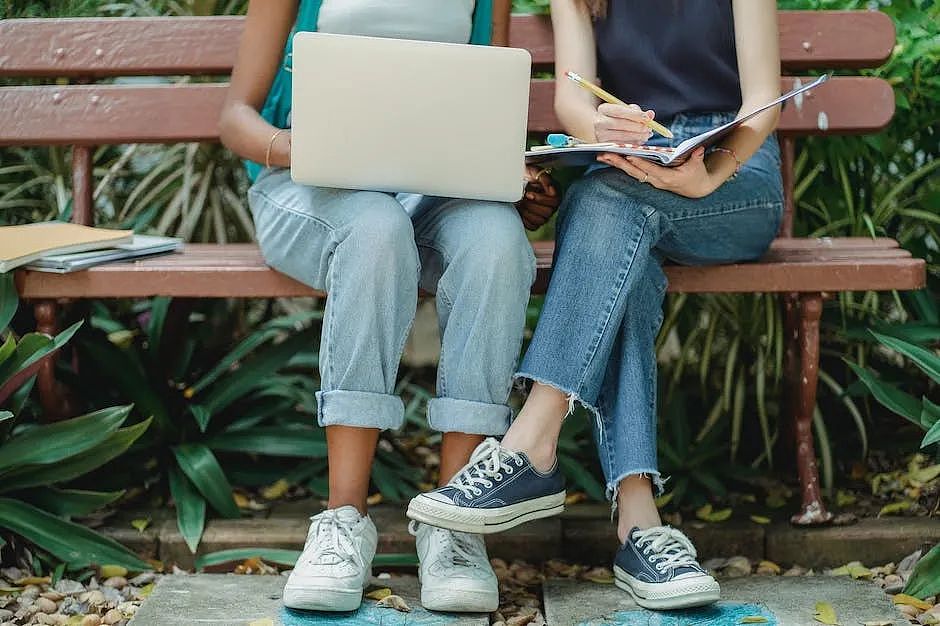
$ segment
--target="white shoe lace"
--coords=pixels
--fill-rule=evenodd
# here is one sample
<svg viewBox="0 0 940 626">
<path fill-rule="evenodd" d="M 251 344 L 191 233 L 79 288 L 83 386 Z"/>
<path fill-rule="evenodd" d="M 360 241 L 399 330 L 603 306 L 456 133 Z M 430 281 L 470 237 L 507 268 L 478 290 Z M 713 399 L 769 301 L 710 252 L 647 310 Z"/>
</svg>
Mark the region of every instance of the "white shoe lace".
<svg viewBox="0 0 940 626">
<path fill-rule="evenodd" d="M 663 572 L 668 569 L 686 566 L 697 566 L 697 553 L 691 541 L 680 531 L 667 525 L 643 530 L 637 530 L 633 533 L 637 546 L 643 549 L 643 554 L 647 555 L 658 571 Z"/>
<path fill-rule="evenodd" d="M 443 550 L 442 559 L 445 565 L 468 567 L 474 567 L 479 559 L 477 554 L 477 550 L 472 537 L 465 533 L 450 531 L 443 529 L 431 529 L 431 531 L 439 533 L 442 537 Z M 409 524 L 409 533 L 416 537 L 421 524 L 412 520 Z"/>
<path fill-rule="evenodd" d="M 334 564 L 339 561 L 353 561 L 360 569 L 366 567 L 363 558 L 356 546 L 353 525 L 342 519 L 336 510 L 327 510 L 309 519 L 313 522 L 309 535 L 314 543 L 312 552 L 305 560 L 312 564 Z"/>
<path fill-rule="evenodd" d="M 491 488 L 494 481 L 499 482 L 503 480 L 504 474 L 512 474 L 516 468 L 521 468 L 524 464 L 522 455 L 502 447 L 496 439 L 488 438 L 476 448 L 468 464 L 457 473 L 450 482 L 449 486 L 455 487 L 470 500 L 482 494 L 481 485 L 487 488 Z"/>
</svg>

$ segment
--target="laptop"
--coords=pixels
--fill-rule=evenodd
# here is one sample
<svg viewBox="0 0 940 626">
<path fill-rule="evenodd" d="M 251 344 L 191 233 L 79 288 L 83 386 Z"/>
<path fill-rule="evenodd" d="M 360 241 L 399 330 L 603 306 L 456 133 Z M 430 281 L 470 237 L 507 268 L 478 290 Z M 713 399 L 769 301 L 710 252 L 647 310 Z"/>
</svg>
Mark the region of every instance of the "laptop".
<svg viewBox="0 0 940 626">
<path fill-rule="evenodd" d="M 424 194 L 434 196 L 513 202 L 522 198 L 531 59 L 527 51 L 518 49 L 304 32 L 294 36 L 292 64 L 293 80 L 291 177 L 297 183 L 324 187 Z"/>
</svg>

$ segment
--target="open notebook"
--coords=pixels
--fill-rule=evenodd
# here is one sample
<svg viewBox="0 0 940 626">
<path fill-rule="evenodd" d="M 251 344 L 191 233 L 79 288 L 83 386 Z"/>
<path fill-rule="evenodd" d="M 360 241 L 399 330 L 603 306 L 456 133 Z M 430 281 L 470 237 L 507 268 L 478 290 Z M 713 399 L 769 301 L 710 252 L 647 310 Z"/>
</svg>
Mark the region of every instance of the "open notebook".
<svg viewBox="0 0 940 626">
<path fill-rule="evenodd" d="M 673 147 L 664 147 L 609 143 L 577 143 L 563 147 L 537 146 L 526 152 L 526 162 L 534 164 L 557 163 L 564 165 L 586 165 L 594 162 L 596 155 L 600 153 L 615 153 L 639 157 L 668 166 L 680 165 L 698 146 L 711 147 L 741 124 L 772 107 L 784 102 L 816 87 L 828 79 L 830 75 L 823 75 L 812 82 L 791 91 L 749 113 L 730 122 L 688 139 Z"/>
</svg>

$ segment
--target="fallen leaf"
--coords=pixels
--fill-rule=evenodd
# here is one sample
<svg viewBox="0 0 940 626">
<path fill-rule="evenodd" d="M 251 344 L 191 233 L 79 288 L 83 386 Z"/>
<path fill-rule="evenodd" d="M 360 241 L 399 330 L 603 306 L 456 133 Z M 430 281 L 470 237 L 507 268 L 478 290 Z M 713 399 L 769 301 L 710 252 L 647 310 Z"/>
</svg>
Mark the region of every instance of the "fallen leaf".
<svg viewBox="0 0 940 626">
<path fill-rule="evenodd" d="M 376 589 L 366 594 L 365 593 L 365 597 L 373 600 L 379 601 L 391 595 L 392 595 L 392 590 L 386 587 L 382 588 Z"/>
<path fill-rule="evenodd" d="M 164 564 L 162 561 L 154 559 L 147 559 L 146 561 L 155 572 L 162 573 L 164 570 Z"/>
<path fill-rule="evenodd" d="M 0 593 L 9 594 L 16 593 L 22 591 L 23 587 L 10 587 L 0 586 Z"/>
<path fill-rule="evenodd" d="M 66 623 L 67 626 L 81 626 L 81 624 L 84 619 L 84 615 L 71 615 Z"/>
<path fill-rule="evenodd" d="M 857 499 L 855 495 L 847 491 L 843 490 L 839 490 L 837 493 L 836 500 L 838 507 L 845 507 L 855 503 Z"/>
<path fill-rule="evenodd" d="M 412 609 L 408 606 L 404 599 L 397 595 L 389 595 L 383 598 L 376 603 L 376 606 L 386 608 L 392 608 L 401 612 L 411 612 Z"/>
<path fill-rule="evenodd" d="M 940 476 L 940 464 L 936 464 L 928 467 L 911 472 L 910 477 L 913 480 L 922 483 L 928 483 Z"/>
<path fill-rule="evenodd" d="M 833 625 L 838 625 L 837 617 L 834 609 L 831 604 L 824 602 L 817 602 L 815 606 L 815 612 L 814 619 L 818 622 L 832 626 Z"/>
<path fill-rule="evenodd" d="M 758 524 L 766 525 L 771 523 L 771 519 L 767 517 L 756 515 L 751 515 L 750 520 Z"/>
<path fill-rule="evenodd" d="M 237 491 L 232 494 L 235 502 L 238 508 L 244 509 L 249 507 L 250 502 L 249 498 L 245 495 Z"/>
<path fill-rule="evenodd" d="M 367 497 L 367 504 L 370 506 L 374 506 L 382 502 L 384 498 L 381 493 L 377 493 Z"/>
<path fill-rule="evenodd" d="M 763 560 L 758 564 L 757 568 L 771 571 L 775 574 L 780 574 L 782 570 L 780 566 L 773 562 L 768 560 Z"/>
<path fill-rule="evenodd" d="M 102 580 L 117 576 L 124 577 L 128 574 L 128 570 L 122 566 L 112 565 L 104 565 L 100 567 L 99 573 Z"/>
<path fill-rule="evenodd" d="M 662 495 L 654 499 L 654 501 L 657 508 L 661 508 L 667 505 L 673 499 L 674 495 L 674 491 Z"/>
<path fill-rule="evenodd" d="M 747 624 L 768 623 L 767 617 L 759 616 L 746 616 L 740 620 L 739 624 Z"/>
<path fill-rule="evenodd" d="M 36 585 L 51 584 L 51 577 L 25 577 L 20 579 L 13 581 L 15 585 L 19 586 Z"/>
<path fill-rule="evenodd" d="M 152 521 L 148 518 L 144 519 L 143 518 L 139 519 L 135 519 L 130 522 L 131 526 L 137 530 L 142 534 L 149 526 Z"/>
<path fill-rule="evenodd" d="M 568 506 L 584 502 L 587 498 L 586 494 L 582 492 L 572 492 L 566 496 L 565 501 L 565 505 Z"/>
<path fill-rule="evenodd" d="M 894 622 L 893 620 L 875 620 L 873 621 L 866 621 L 862 622 L 862 626 L 893 626 Z"/>
<path fill-rule="evenodd" d="M 863 579 L 870 580 L 873 576 L 873 572 L 859 563 L 852 563 L 847 566 L 849 574 L 854 580 Z"/>
<path fill-rule="evenodd" d="M 248 626 L 275 626 L 274 621 L 270 618 L 264 618 L 262 619 L 256 620 L 249 623 Z"/>
<path fill-rule="evenodd" d="M 582 575 L 582 579 L 599 584 L 614 584 L 614 577 L 612 571 L 604 567 L 596 567 L 586 572 Z"/>
<path fill-rule="evenodd" d="M 728 508 L 714 511 L 711 504 L 707 504 L 696 510 L 696 517 L 704 521 L 711 522 L 721 522 L 730 518 L 732 514 L 732 509 Z"/>
<path fill-rule="evenodd" d="M 139 590 L 137 595 L 141 598 L 147 598 L 153 591 L 155 583 L 149 583 L 143 587 Z"/>
<path fill-rule="evenodd" d="M 290 487 L 290 484 L 284 479 L 280 479 L 269 486 L 262 489 L 259 493 L 267 500 L 276 500 L 281 498 L 286 494 Z"/>
<path fill-rule="evenodd" d="M 897 605 L 906 605 L 914 607 L 922 611 L 926 611 L 933 606 L 929 603 L 906 594 L 895 594 L 892 598 L 893 603 Z"/>
<path fill-rule="evenodd" d="M 885 515 L 891 515 L 904 512 L 910 509 L 912 505 L 911 501 L 904 500 L 902 501 L 896 502 L 883 506 L 879 512 L 878 517 Z"/>
</svg>

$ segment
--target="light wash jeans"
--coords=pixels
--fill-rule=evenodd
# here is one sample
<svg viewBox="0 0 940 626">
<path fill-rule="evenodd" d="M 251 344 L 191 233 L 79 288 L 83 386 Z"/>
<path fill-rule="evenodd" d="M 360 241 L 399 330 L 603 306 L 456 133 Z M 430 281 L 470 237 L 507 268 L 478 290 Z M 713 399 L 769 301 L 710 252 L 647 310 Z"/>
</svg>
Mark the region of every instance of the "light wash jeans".
<svg viewBox="0 0 940 626">
<path fill-rule="evenodd" d="M 694 266 L 752 260 L 761 256 L 777 233 L 783 206 L 779 148 L 771 136 L 733 178 L 704 199 L 691 199 L 644 184 L 618 170 L 606 167 L 593 170 L 571 187 L 560 209 L 553 274 L 538 326 L 516 377 L 552 385 L 589 409 L 595 417 L 595 439 L 606 481 L 608 498 L 616 502 L 617 487 L 624 476 L 648 474 L 660 492 L 663 484 L 657 465 L 656 418 L 657 370 L 654 343 L 661 324 L 667 280 L 661 266 L 663 259 Z M 671 125 L 677 143 L 732 119 L 732 114 L 678 115 Z"/>
<path fill-rule="evenodd" d="M 310 187 L 292 183 L 288 170 L 264 170 L 248 193 L 261 251 L 270 266 L 310 286 L 328 291 L 320 349 L 321 391 L 317 392 L 319 425 L 339 425 L 388 429 L 400 428 L 404 418 L 403 402 L 394 393 L 401 354 L 415 315 L 419 287 L 435 294 L 442 339 L 442 350 L 437 380 L 437 397 L 429 402 L 428 417 L 431 427 L 443 432 L 500 435 L 507 429 L 511 412 L 507 402 L 524 332 L 526 309 L 535 272 L 534 256 L 515 206 L 502 203 L 410 196 L 411 215 L 393 194 Z"/>
</svg>

